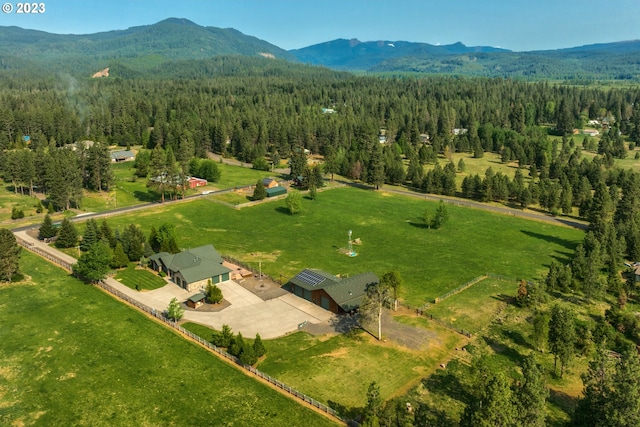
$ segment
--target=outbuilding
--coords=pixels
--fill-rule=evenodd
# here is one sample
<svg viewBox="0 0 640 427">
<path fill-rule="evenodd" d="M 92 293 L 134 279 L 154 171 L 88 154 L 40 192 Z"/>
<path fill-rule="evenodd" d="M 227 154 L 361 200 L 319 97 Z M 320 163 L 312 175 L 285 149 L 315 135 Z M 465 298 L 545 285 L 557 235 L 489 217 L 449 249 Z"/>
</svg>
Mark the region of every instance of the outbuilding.
<svg viewBox="0 0 640 427">
<path fill-rule="evenodd" d="M 313 269 L 305 269 L 292 278 L 287 284 L 288 289 L 296 295 L 337 314 L 353 312 L 359 308 L 364 298 L 368 287 L 377 285 L 380 279 L 372 272 L 363 273 L 351 277 L 343 278 L 337 277 L 321 270 Z"/>
<path fill-rule="evenodd" d="M 267 197 L 273 197 L 281 195 L 287 194 L 287 191 L 285 187 L 279 186 L 278 186 L 270 188 L 266 188 L 266 193 Z"/>
<path fill-rule="evenodd" d="M 205 300 L 206 296 L 203 292 L 199 292 L 189 297 L 186 302 L 187 306 L 188 306 L 195 309 L 203 305 L 204 305 Z"/>
</svg>

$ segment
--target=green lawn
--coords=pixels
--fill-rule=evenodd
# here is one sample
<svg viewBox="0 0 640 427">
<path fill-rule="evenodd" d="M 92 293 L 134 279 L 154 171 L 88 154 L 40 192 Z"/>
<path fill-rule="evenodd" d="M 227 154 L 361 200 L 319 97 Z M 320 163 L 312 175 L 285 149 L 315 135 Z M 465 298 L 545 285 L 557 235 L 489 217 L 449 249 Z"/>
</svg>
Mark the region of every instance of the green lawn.
<svg viewBox="0 0 640 427">
<path fill-rule="evenodd" d="M 518 284 L 513 282 L 494 279 L 485 279 L 460 292 L 449 297 L 437 304 L 433 304 L 425 311 L 425 315 L 431 315 L 450 324 L 456 328 L 476 334 L 486 327 L 507 304 L 506 300 L 516 295 Z"/>
<path fill-rule="evenodd" d="M 72 426 L 195 426 L 202 425 L 251 426 L 323 426 L 336 425 L 332 421 L 302 406 L 222 361 L 217 357 L 94 287 L 85 285 L 30 253 L 23 253 L 20 269 L 31 279 L 23 283 L 0 286 L 0 425 Z"/>
<path fill-rule="evenodd" d="M 136 269 L 136 263 L 130 263 L 128 267 L 117 272 L 114 278 L 130 288 L 140 290 L 152 290 L 160 288 L 166 285 L 168 283 L 163 278 L 146 269 Z"/>
<path fill-rule="evenodd" d="M 329 339 L 316 337 L 300 332 L 266 342 L 267 354 L 265 360 L 258 364 L 259 369 L 287 383 L 348 414 L 355 408 L 365 407 L 367 388 L 372 381 L 376 381 L 380 386 L 381 396 L 384 400 L 405 392 L 433 369 L 460 340 L 460 335 L 440 331 L 428 345 L 428 351 L 412 351 L 391 343 L 377 342 L 366 333 L 360 332 L 354 336 L 340 335 Z"/>
<path fill-rule="evenodd" d="M 113 217 L 109 221 L 114 229 L 136 222 L 147 234 L 152 225 L 158 228 L 164 221 L 176 224 L 180 247 L 185 248 L 212 243 L 221 253 L 233 256 L 257 268 L 262 262 L 262 270 L 276 278 L 288 279 L 304 268 L 321 268 L 334 274 L 352 275 L 371 270 L 380 275 L 391 270 L 398 270 L 406 283 L 400 297 L 414 306 L 421 305 L 477 276 L 489 272 L 506 276 L 530 279 L 543 276 L 551 260 L 567 261 L 584 232 L 564 227 L 471 209 L 449 206 L 449 223 L 437 230 L 423 228 L 418 219 L 425 209 L 435 210 L 437 203 L 401 196 L 349 188 L 341 188 L 319 193 L 316 201 L 302 197 L 302 214 L 289 216 L 284 200 L 273 201 L 238 210 L 204 199 L 140 212 L 133 216 Z M 363 244 L 354 246 L 357 257 L 347 257 L 339 251 L 348 245 L 348 230 L 352 230 L 354 239 L 359 238 Z"/>
</svg>

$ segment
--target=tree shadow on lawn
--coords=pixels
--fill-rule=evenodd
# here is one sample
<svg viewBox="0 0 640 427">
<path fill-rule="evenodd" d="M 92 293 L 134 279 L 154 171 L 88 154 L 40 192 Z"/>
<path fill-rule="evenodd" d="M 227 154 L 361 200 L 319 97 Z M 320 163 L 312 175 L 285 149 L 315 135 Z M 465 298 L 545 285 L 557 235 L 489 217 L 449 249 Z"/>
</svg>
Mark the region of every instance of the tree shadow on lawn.
<svg viewBox="0 0 640 427">
<path fill-rule="evenodd" d="M 542 234 L 534 232 L 527 230 L 521 230 L 522 233 L 528 236 L 547 241 L 547 242 L 562 246 L 573 251 L 576 247 L 577 243 L 566 240 L 552 235 Z"/>
<path fill-rule="evenodd" d="M 424 387 L 428 390 L 441 392 L 450 398 L 467 404 L 471 402 L 472 398 L 465 385 L 461 383 L 459 378 L 454 368 L 451 372 L 448 370 L 439 370 L 423 380 L 422 382 Z M 453 364 L 449 363 L 449 367 Z"/>
<path fill-rule="evenodd" d="M 519 346 L 529 349 L 534 349 L 524 335 L 520 331 L 508 330 L 503 330 L 502 335 L 507 339 Z"/>
<path fill-rule="evenodd" d="M 557 251 L 555 252 L 559 255 L 551 255 L 551 257 L 557 261 L 562 265 L 565 265 L 569 263 L 572 259 L 572 253 L 566 252 Z M 551 266 L 549 265 L 545 265 L 545 267 L 549 268 Z"/>
<path fill-rule="evenodd" d="M 352 425 L 349 421 L 356 421 L 360 419 L 361 415 L 364 411 L 364 407 L 350 407 L 328 399 L 327 403 L 329 407 L 334 409 L 343 419 L 349 420 L 348 425 Z M 361 425 L 356 423 L 355 425 Z"/>
<path fill-rule="evenodd" d="M 506 357 L 510 360 L 515 364 L 521 364 L 523 357 L 518 351 L 513 348 L 498 341 L 490 337 L 484 336 L 482 337 L 485 342 L 494 352 L 496 354 L 502 355 Z"/>
<path fill-rule="evenodd" d="M 287 207 L 279 206 L 280 207 L 276 207 L 275 211 L 282 214 L 287 214 L 285 215 L 291 216 L 291 212 L 290 211 Z"/>
<path fill-rule="evenodd" d="M 133 190 L 133 196 L 138 200 L 142 202 L 156 202 L 161 200 L 161 198 L 159 194 L 154 192 L 146 191 L 135 190 L 134 192 Z M 165 200 L 167 199 L 165 196 Z"/>
</svg>

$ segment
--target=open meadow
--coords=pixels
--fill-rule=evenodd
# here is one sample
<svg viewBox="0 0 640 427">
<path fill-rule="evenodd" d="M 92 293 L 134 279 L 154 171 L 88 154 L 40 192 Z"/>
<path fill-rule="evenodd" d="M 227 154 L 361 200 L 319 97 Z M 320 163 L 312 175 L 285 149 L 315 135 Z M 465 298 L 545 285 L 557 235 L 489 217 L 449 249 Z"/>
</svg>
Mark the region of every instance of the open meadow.
<svg viewBox="0 0 640 427">
<path fill-rule="evenodd" d="M 371 270 L 380 275 L 392 270 L 398 270 L 407 284 L 401 291 L 401 299 L 414 306 L 419 306 L 481 274 L 492 273 L 517 278 L 533 279 L 541 277 L 552 260 L 567 261 L 583 235 L 583 231 L 483 211 L 452 206 L 447 207 L 450 219 L 441 229 L 426 229 L 418 219 L 426 209 L 435 211 L 437 203 L 402 196 L 350 188 L 322 191 L 314 202 L 303 197 L 301 213 L 291 217 L 283 200 L 271 201 L 238 210 L 204 199 L 146 210 L 135 215 L 109 218 L 109 222 L 115 230 L 134 222 L 148 233 L 151 226 L 157 227 L 166 222 L 176 225 L 179 246 L 183 248 L 212 244 L 223 254 L 232 256 L 258 269 L 260 262 L 263 271 L 278 280 L 286 280 L 305 268 L 320 268 L 334 274 L 351 275 Z M 361 245 L 354 245 L 357 257 L 348 257 L 343 253 L 348 244 L 348 230 L 352 230 L 354 239 L 360 239 Z"/>
<path fill-rule="evenodd" d="M 337 424 L 288 398 L 223 361 L 219 358 L 94 287 L 86 285 L 32 254 L 23 252 L 20 270 L 27 276 L 24 282 L 0 285 L 0 341 L 0 424 L 8 426 L 31 425 L 54 426 L 147 426 L 210 425 L 269 426 L 296 425 L 330 426 Z"/>
</svg>

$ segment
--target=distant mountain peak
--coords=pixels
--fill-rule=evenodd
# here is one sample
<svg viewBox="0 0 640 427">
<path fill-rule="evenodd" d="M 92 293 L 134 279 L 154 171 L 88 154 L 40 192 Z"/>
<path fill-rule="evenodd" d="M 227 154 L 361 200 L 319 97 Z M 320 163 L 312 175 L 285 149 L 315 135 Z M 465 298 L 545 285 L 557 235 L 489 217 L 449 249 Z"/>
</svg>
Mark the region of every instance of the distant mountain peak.
<svg viewBox="0 0 640 427">
<path fill-rule="evenodd" d="M 171 17 L 173 18 L 168 18 L 164 20 L 157 23 L 157 24 L 161 24 L 165 23 L 172 24 L 186 25 L 199 27 L 199 25 L 185 18 L 179 18 Z"/>
</svg>

